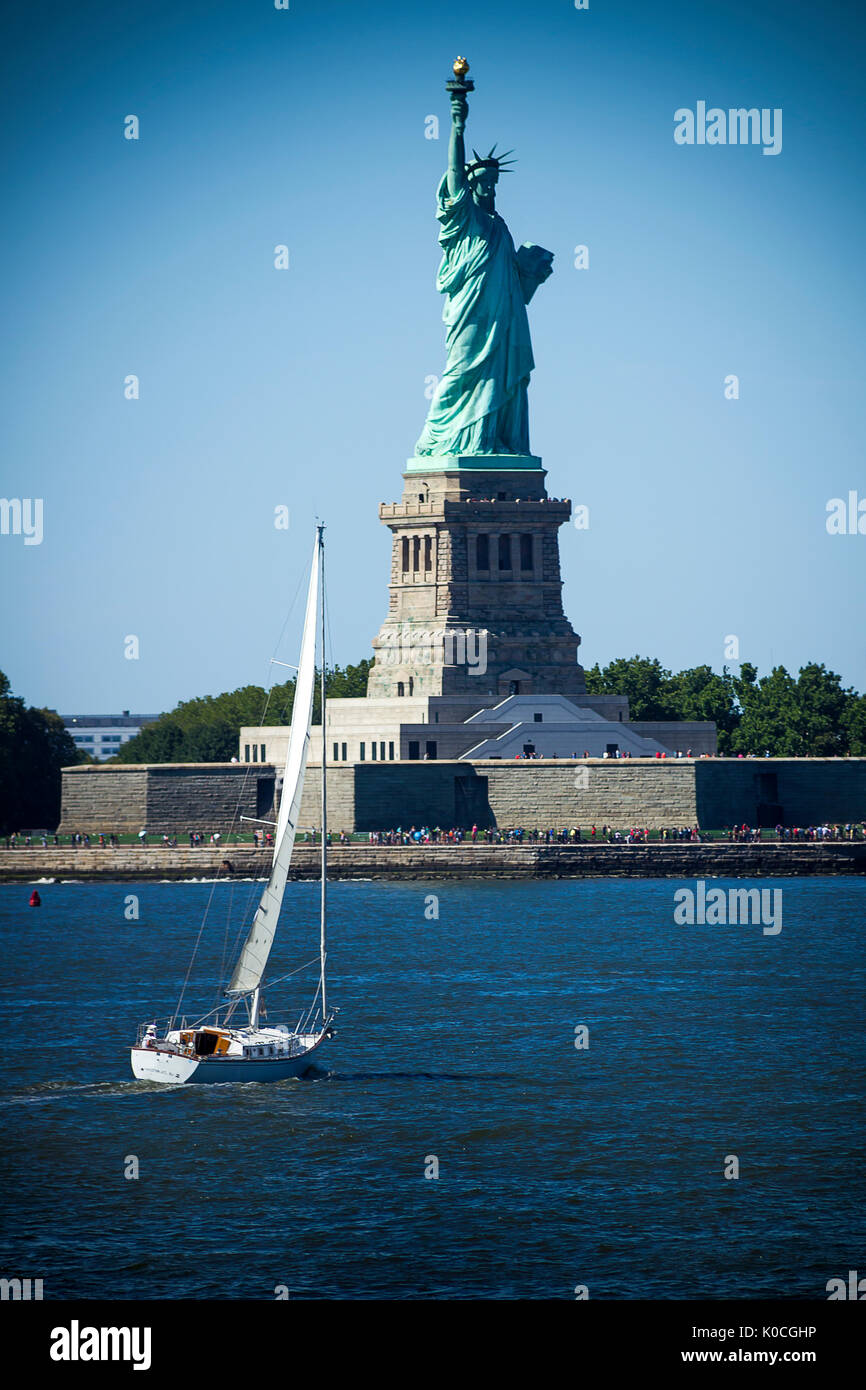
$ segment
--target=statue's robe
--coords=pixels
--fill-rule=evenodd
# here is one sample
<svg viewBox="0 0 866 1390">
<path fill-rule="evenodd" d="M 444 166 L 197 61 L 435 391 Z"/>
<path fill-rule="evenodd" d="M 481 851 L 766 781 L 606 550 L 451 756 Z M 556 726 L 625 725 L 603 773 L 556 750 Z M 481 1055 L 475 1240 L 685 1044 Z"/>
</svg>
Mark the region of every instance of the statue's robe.
<svg viewBox="0 0 866 1390">
<path fill-rule="evenodd" d="M 527 387 L 534 364 L 525 304 L 532 289 L 521 280 L 513 240 L 500 214 L 487 212 L 477 204 L 467 183 L 454 198 L 449 196 L 447 173 L 438 187 L 437 208 L 443 257 L 437 276 L 437 289 L 446 296 L 443 318 L 446 325 L 447 364 L 434 395 L 424 430 L 416 446 L 415 455 L 529 453 Z"/>
</svg>

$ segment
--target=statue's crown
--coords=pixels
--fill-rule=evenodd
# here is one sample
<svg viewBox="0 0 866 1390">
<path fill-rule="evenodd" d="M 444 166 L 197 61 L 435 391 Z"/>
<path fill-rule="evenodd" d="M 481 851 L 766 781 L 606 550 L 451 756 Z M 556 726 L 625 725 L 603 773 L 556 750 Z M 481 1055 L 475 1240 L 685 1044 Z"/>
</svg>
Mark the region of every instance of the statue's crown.
<svg viewBox="0 0 866 1390">
<path fill-rule="evenodd" d="M 508 157 L 514 152 L 512 149 L 498 156 L 495 155 L 496 144 L 495 143 L 487 157 L 480 156 L 477 151 L 473 149 L 474 160 L 467 163 L 465 167 L 468 174 L 473 173 L 476 169 L 484 167 L 496 167 L 500 173 L 512 172 L 509 166 L 516 162 Z"/>
</svg>

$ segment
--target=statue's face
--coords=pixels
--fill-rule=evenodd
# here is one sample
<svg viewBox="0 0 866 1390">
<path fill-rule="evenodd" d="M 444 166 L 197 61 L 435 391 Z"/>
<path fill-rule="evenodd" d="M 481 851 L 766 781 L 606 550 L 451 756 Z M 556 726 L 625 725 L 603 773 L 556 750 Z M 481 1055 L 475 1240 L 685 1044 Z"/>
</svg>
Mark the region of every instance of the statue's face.
<svg viewBox="0 0 866 1390">
<path fill-rule="evenodd" d="M 495 191 L 499 175 L 498 169 L 494 166 L 478 168 L 474 173 L 472 180 L 472 192 L 476 200 L 481 206 L 492 210 L 495 202 Z"/>
</svg>

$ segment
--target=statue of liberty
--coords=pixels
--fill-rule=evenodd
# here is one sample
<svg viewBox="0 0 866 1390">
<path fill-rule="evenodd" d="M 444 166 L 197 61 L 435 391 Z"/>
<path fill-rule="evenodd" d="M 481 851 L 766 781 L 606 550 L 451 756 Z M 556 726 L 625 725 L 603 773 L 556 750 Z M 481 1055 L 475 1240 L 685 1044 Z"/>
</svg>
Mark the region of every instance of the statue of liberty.
<svg viewBox="0 0 866 1390">
<path fill-rule="evenodd" d="M 539 284 L 551 275 L 553 254 L 527 242 L 516 251 L 506 223 L 495 209 L 495 191 L 500 173 L 509 172 L 507 155 L 495 156 L 495 145 L 488 155 L 465 162 L 464 133 L 468 110 L 467 94 L 475 85 L 464 77 L 470 65 L 460 57 L 454 64 L 456 81 L 448 83 L 452 114 L 448 169 L 438 188 L 437 208 L 443 257 L 437 276 L 437 289 L 446 296 L 443 317 L 446 327 L 447 362 L 415 450 L 416 456 L 530 454 L 527 390 L 534 363 L 526 307 Z"/>
</svg>

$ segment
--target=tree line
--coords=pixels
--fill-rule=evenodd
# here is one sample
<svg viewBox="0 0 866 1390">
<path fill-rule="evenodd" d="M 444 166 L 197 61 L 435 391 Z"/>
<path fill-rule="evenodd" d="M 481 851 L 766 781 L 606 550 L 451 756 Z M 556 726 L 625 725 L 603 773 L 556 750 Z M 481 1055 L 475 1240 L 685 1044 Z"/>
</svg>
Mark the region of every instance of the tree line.
<svg viewBox="0 0 866 1390">
<path fill-rule="evenodd" d="M 200 762 L 227 761 L 237 756 L 241 726 L 290 725 L 296 684 L 294 678 L 265 691 L 262 686 L 250 685 L 216 696 L 204 696 L 185 701 L 144 728 L 122 747 L 114 761 L 124 763 Z M 356 665 L 337 666 L 327 668 L 327 698 L 365 697 L 372 659 L 364 659 Z M 320 681 L 316 680 L 313 713 L 314 722 L 320 718 Z"/>
<path fill-rule="evenodd" d="M 587 689 L 592 693 L 628 695 L 631 720 L 712 720 L 718 728 L 718 753 L 725 755 L 749 754 L 793 757 L 866 756 L 866 696 L 842 687 L 840 677 L 822 664 L 810 663 L 801 668 L 796 678 L 780 665 L 761 678 L 755 665 L 743 661 L 736 676 L 725 667 L 720 675 L 704 665 L 674 673 L 664 668 L 658 659 L 636 656 L 617 659 L 601 669 L 598 665 L 586 670 Z"/>
</svg>

